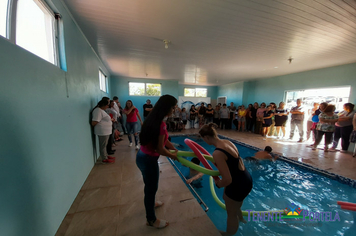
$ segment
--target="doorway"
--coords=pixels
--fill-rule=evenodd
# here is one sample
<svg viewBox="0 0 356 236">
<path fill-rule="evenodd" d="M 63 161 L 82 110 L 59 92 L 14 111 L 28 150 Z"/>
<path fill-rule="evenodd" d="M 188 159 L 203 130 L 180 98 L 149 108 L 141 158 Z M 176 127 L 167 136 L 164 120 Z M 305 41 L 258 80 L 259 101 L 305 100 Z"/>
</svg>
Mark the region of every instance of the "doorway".
<svg viewBox="0 0 356 236">
<path fill-rule="evenodd" d="M 329 104 L 335 105 L 336 109 L 335 113 L 342 112 L 344 104 L 349 102 L 349 98 L 351 90 L 351 86 L 345 86 L 341 87 L 321 88 L 308 89 L 304 90 L 291 90 L 285 92 L 285 108 L 289 111 L 296 106 L 297 99 L 302 99 L 302 105 L 304 108 L 304 125 L 303 123 L 304 131 L 304 135 L 303 139 L 306 140 L 307 134 L 306 136 L 307 130 L 307 122 L 311 115 L 311 110 L 315 102 L 320 103 L 325 102 Z M 288 121 L 286 125 L 286 136 L 288 137 L 290 133 L 290 122 L 291 118 L 290 115 Z M 298 136 L 297 132 L 294 136 L 299 138 L 299 134 Z M 312 141 L 311 137 L 308 141 Z"/>
</svg>

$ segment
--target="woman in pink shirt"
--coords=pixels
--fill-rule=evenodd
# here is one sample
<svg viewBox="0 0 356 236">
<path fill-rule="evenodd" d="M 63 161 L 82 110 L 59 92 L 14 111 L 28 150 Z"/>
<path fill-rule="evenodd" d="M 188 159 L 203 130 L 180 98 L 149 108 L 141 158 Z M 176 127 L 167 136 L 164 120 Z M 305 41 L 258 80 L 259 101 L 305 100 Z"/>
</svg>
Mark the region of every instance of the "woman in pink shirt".
<svg viewBox="0 0 356 236">
<path fill-rule="evenodd" d="M 133 104 L 131 100 L 126 101 L 126 105 L 123 111 L 123 113 L 125 113 L 127 117 L 126 120 L 126 127 L 128 135 L 129 143 L 130 148 L 132 145 L 132 139 L 131 134 L 134 134 L 135 141 L 135 145 L 137 150 L 139 149 L 138 142 L 138 130 L 137 117 L 138 117 L 141 123 L 141 127 L 143 123 L 141 118 L 137 109 Z"/>
<path fill-rule="evenodd" d="M 141 130 L 140 137 L 141 147 L 136 156 L 136 164 L 141 171 L 145 185 L 144 190 L 144 202 L 146 213 L 147 225 L 157 228 L 163 228 L 169 225 L 168 221 L 156 218 L 154 208 L 162 206 L 164 204 L 159 201 L 155 201 L 155 197 L 158 187 L 159 174 L 158 159 L 160 155 L 167 156 L 176 161 L 177 159 L 177 150 L 168 139 L 168 134 L 166 124 L 164 118 L 171 115 L 177 102 L 176 98 L 170 95 L 162 95 L 155 105 L 149 115 L 145 120 Z M 176 152 L 172 153 L 164 147 L 166 147 Z"/>
</svg>

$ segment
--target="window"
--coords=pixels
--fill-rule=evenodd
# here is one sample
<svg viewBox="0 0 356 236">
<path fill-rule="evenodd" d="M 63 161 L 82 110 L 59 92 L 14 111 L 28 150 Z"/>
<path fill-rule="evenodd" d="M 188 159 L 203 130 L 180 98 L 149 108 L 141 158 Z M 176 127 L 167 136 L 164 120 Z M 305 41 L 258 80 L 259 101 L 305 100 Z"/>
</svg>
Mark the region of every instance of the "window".
<svg viewBox="0 0 356 236">
<path fill-rule="evenodd" d="M 107 92 L 107 77 L 100 69 L 99 71 L 99 78 L 100 90 L 104 91 L 102 92 Z"/>
<path fill-rule="evenodd" d="M 184 91 L 184 96 L 187 97 L 207 97 L 207 89 L 205 88 L 185 88 Z"/>
<path fill-rule="evenodd" d="M 55 20 L 54 13 L 49 10 L 41 1 L 33 0 L 35 1 L 25 0 L 18 0 L 17 6 L 16 23 L 16 44 L 22 47 L 40 57 L 54 64 L 58 61 L 56 60 L 55 45 L 55 34 L 54 30 L 55 26 Z"/>
<path fill-rule="evenodd" d="M 343 111 L 343 105 L 348 102 L 351 90 L 351 86 L 344 86 L 346 87 L 328 88 L 321 88 L 301 90 L 287 91 L 285 93 L 285 97 L 286 109 L 290 109 L 296 105 L 296 99 L 302 99 L 303 105 L 306 109 L 312 109 L 314 102 L 319 103 L 324 102 L 332 104 L 336 106 L 336 111 Z"/>
<path fill-rule="evenodd" d="M 7 38 L 12 42 L 51 63 L 59 66 L 58 45 L 58 26 L 63 24 L 61 23 L 59 14 L 53 12 L 44 0 L 0 0 L 0 35 L 1 35 Z M 64 60 L 61 55 L 61 60 L 62 64 L 66 64 Z"/>
<path fill-rule="evenodd" d="M 141 83 L 129 82 L 129 95 L 134 96 L 161 96 L 161 84 L 145 83 Z"/>
<path fill-rule="evenodd" d="M 161 96 L 161 84 L 154 84 L 146 83 L 146 95 L 149 96 Z"/>
<path fill-rule="evenodd" d="M 0 0 L 0 35 L 4 37 L 6 37 L 6 30 L 7 18 L 7 14 L 8 0 Z"/>
</svg>

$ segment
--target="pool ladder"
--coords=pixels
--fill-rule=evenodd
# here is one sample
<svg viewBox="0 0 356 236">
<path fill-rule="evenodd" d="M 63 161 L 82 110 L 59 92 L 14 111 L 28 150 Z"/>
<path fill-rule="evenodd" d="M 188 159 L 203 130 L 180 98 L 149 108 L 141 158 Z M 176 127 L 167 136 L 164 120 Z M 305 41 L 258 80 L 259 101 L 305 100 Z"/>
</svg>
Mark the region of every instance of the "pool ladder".
<svg viewBox="0 0 356 236">
<path fill-rule="evenodd" d="M 199 204 L 204 206 L 205 207 L 205 211 L 206 213 L 209 209 L 209 208 L 201 198 L 195 190 L 191 185 L 192 184 L 187 184 L 195 196 L 197 197 Z M 187 179 L 185 177 L 179 169 L 171 159 L 167 157 L 167 158 L 178 172 L 185 181 L 186 184 Z"/>
</svg>

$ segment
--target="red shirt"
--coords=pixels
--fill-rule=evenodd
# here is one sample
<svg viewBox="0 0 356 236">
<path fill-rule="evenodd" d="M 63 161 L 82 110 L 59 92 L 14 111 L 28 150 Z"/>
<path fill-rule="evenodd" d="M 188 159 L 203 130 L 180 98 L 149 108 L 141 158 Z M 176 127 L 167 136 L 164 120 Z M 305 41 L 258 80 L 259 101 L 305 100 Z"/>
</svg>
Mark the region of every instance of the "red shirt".
<svg viewBox="0 0 356 236">
<path fill-rule="evenodd" d="M 149 145 L 145 146 L 141 145 L 141 146 L 140 150 L 144 153 L 151 156 L 158 156 L 161 155 L 154 150 L 156 149 L 151 149 L 153 148 Z M 168 133 L 167 129 L 166 124 L 165 122 L 162 122 L 160 126 L 160 135 L 165 135 L 165 137 L 163 147 L 165 146 L 168 139 Z"/>
<path fill-rule="evenodd" d="M 128 115 L 127 113 L 127 118 L 126 122 L 137 122 L 137 115 L 138 111 L 135 107 Z M 123 111 L 127 111 L 126 109 Z"/>
</svg>

